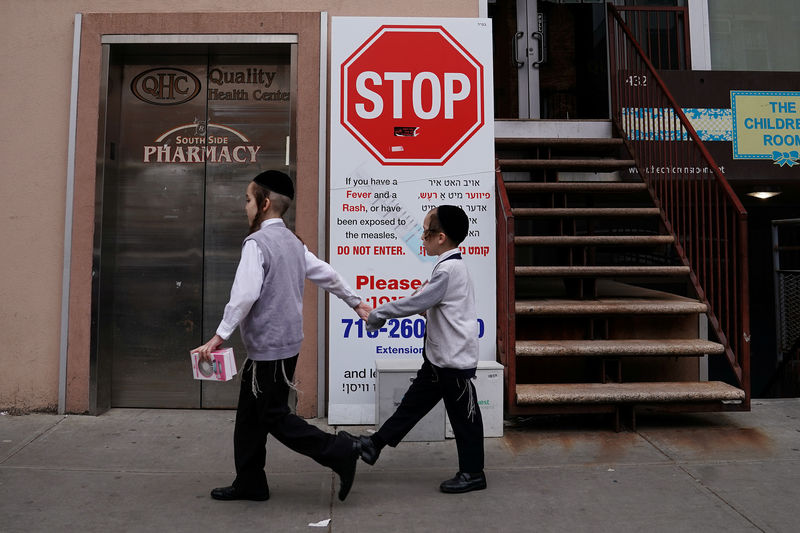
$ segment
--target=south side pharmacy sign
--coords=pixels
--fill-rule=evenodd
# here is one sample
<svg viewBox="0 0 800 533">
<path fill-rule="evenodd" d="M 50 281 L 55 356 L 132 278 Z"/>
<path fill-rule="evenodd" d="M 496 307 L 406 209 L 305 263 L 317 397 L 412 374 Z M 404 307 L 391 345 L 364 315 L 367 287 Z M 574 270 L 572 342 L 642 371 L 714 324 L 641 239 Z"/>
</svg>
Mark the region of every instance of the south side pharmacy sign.
<svg viewBox="0 0 800 533">
<path fill-rule="evenodd" d="M 460 205 L 470 218 L 470 232 L 460 248 L 475 285 L 478 314 L 480 358 L 495 361 L 496 317 L 494 158 L 491 22 L 487 19 L 452 19 L 333 17 L 331 39 L 332 80 L 331 84 L 330 209 L 330 261 L 362 298 L 374 306 L 409 296 L 427 282 L 437 258 L 427 256 L 422 245 L 422 223 L 428 211 L 441 204 Z M 427 325 L 424 317 L 416 316 L 390 320 L 382 330 L 369 333 L 353 311 L 336 298 L 329 299 L 329 422 L 333 424 L 370 424 L 375 422 L 375 366 L 378 359 L 420 359 Z"/>
</svg>

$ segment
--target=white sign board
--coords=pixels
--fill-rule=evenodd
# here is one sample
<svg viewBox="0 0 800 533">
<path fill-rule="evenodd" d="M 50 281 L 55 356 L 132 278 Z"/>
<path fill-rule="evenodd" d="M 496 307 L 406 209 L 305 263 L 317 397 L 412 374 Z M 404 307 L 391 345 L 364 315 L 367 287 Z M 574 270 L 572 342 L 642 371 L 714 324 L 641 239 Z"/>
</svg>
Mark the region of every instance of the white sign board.
<svg viewBox="0 0 800 533">
<path fill-rule="evenodd" d="M 332 52 L 330 179 L 330 263 L 367 302 L 374 306 L 408 296 L 428 279 L 437 258 L 426 256 L 422 244 L 422 224 L 427 211 L 443 203 L 461 206 L 470 218 L 470 233 L 460 247 L 475 286 L 480 329 L 480 359 L 496 360 L 496 311 L 494 153 L 491 20 L 487 19 L 452 19 L 332 17 Z M 390 320 L 379 332 L 369 333 L 351 308 L 336 298 L 329 299 L 329 424 L 373 424 L 375 416 L 375 360 L 382 359 L 421 357 L 426 320 L 420 315 Z"/>
</svg>

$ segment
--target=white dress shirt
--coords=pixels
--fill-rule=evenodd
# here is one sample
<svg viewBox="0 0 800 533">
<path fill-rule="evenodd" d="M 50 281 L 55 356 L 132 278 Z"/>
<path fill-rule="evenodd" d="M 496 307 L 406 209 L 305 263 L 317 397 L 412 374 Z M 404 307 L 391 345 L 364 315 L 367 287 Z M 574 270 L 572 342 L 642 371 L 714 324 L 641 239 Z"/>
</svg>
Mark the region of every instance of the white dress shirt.
<svg viewBox="0 0 800 533">
<path fill-rule="evenodd" d="M 216 332 L 221 337 L 227 340 L 260 296 L 262 283 L 264 278 L 263 263 L 263 254 L 254 240 L 247 240 L 244 245 L 231 290 L 229 302 L 225 306 L 223 317 Z M 357 295 L 339 274 L 327 263 L 319 259 L 304 246 L 306 270 L 305 274 L 306 278 L 325 290 L 332 293 L 344 301 L 351 307 L 355 307 L 361 302 L 361 298 Z M 261 223 L 261 227 L 280 222 L 280 218 L 266 220 Z"/>
</svg>

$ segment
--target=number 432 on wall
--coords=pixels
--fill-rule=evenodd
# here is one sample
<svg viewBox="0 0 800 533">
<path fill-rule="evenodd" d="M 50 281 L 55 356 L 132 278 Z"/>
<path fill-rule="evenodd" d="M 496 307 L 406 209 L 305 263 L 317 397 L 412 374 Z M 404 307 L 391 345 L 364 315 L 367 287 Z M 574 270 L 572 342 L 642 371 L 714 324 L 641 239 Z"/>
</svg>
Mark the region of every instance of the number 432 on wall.
<svg viewBox="0 0 800 533">
<path fill-rule="evenodd" d="M 630 75 L 625 78 L 625 84 L 631 87 L 646 87 L 648 80 L 646 75 Z"/>
</svg>

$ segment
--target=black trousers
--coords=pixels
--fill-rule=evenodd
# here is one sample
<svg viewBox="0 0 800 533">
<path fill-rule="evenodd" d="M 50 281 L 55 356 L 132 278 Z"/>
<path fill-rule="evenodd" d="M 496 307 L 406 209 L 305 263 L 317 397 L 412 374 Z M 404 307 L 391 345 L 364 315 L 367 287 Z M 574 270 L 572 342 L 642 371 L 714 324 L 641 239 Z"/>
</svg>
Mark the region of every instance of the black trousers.
<svg viewBox="0 0 800 533">
<path fill-rule="evenodd" d="M 288 405 L 289 386 L 284 377 L 292 381 L 298 357 L 297 355 L 291 358 L 277 361 L 246 361 L 242 371 L 234 434 L 234 451 L 236 471 L 235 487 L 247 491 L 258 491 L 268 486 L 265 471 L 267 435 L 270 434 L 289 448 L 313 459 L 323 466 L 334 468 L 349 458 L 353 444 L 347 439 L 323 431 L 290 412 Z M 256 394 L 254 393 L 253 370 L 254 366 Z"/>
<path fill-rule="evenodd" d="M 459 471 L 471 473 L 481 472 L 484 467 L 483 426 L 474 386 L 471 380 L 448 370 L 436 367 L 426 359 L 394 414 L 385 422 L 377 432 L 378 439 L 393 447 L 397 446 L 413 427 L 442 399 L 453 430 L 458 452 Z"/>
</svg>

